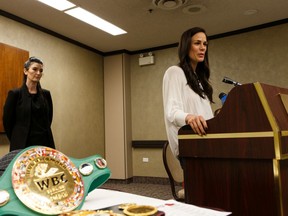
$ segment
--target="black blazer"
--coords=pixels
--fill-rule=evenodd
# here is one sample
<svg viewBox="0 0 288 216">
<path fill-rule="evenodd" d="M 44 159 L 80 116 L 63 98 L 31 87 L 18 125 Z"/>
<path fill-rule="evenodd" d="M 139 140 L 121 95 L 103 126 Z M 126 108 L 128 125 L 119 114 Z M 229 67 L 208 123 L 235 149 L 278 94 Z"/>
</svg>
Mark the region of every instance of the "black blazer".
<svg viewBox="0 0 288 216">
<path fill-rule="evenodd" d="M 23 149 L 26 147 L 26 143 L 28 138 L 31 122 L 31 102 L 32 98 L 29 93 L 26 84 L 23 84 L 21 88 L 14 89 L 9 91 L 4 107 L 3 118 L 3 123 L 5 131 L 10 142 L 10 151 L 17 149 Z M 47 130 L 49 142 L 50 143 L 49 147 L 55 148 L 55 146 L 51 129 L 51 125 L 53 116 L 53 107 L 51 95 L 48 90 L 42 89 L 44 98 L 47 103 L 47 107 L 48 111 L 47 116 L 48 122 L 46 130 Z"/>
</svg>

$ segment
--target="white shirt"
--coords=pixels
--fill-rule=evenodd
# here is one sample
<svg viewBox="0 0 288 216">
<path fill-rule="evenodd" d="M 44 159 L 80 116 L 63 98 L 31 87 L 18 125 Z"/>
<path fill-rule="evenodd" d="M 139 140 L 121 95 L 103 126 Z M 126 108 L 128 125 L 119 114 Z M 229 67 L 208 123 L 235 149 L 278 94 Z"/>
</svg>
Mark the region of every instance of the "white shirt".
<svg viewBox="0 0 288 216">
<path fill-rule="evenodd" d="M 185 125 L 185 119 L 188 114 L 201 115 L 206 120 L 213 118 L 213 114 L 209 100 L 206 96 L 205 99 L 202 98 L 190 88 L 188 84 L 183 70 L 178 66 L 170 66 L 166 71 L 163 78 L 163 95 L 164 115 L 167 137 L 172 151 L 175 157 L 177 157 L 179 153 L 178 144 L 178 131 L 181 127 Z"/>
</svg>

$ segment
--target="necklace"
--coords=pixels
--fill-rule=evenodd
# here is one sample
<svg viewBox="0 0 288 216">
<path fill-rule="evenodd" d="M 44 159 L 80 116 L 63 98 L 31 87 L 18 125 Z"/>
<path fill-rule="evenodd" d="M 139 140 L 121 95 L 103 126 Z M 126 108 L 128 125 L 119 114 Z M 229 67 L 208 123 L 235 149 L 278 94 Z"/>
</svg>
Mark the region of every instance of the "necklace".
<svg viewBox="0 0 288 216">
<path fill-rule="evenodd" d="M 199 86 L 202 91 L 202 95 L 204 96 L 204 89 L 200 80 L 196 72 L 194 72 L 195 75 Z"/>
</svg>

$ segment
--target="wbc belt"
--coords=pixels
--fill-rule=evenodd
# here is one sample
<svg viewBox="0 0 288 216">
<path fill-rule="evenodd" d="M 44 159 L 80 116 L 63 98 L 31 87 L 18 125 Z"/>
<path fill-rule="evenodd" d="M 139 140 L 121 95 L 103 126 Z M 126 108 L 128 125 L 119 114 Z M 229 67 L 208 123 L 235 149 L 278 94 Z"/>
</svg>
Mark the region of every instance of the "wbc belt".
<svg viewBox="0 0 288 216">
<path fill-rule="evenodd" d="M 42 146 L 33 146 L 23 150 L 16 155 L 0 178 L 0 215 L 23 215 L 27 216 L 42 215 L 56 215 L 80 209 L 82 206 L 88 193 L 106 182 L 111 174 L 106 162 L 101 156 L 96 155 L 81 159 L 68 157 L 59 151 L 54 149 Z"/>
</svg>

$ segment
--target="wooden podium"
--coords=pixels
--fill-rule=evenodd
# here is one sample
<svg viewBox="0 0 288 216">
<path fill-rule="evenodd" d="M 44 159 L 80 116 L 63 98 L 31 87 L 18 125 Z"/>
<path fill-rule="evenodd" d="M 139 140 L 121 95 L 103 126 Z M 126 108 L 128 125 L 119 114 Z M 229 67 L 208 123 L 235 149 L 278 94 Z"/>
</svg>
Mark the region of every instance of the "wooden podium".
<svg viewBox="0 0 288 216">
<path fill-rule="evenodd" d="M 288 216 L 288 89 L 281 88 L 257 82 L 234 87 L 230 92 L 219 114 L 213 118 L 207 121 L 209 127 L 206 136 L 196 135 L 187 124 L 178 131 L 179 145 L 179 156 L 183 158 L 184 164 L 185 202 L 195 205 L 222 209 L 226 211 L 231 211 L 233 216 Z"/>
</svg>

